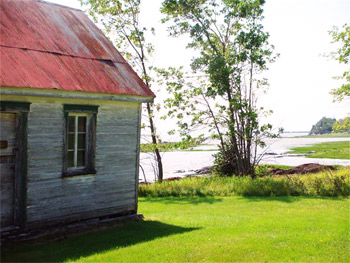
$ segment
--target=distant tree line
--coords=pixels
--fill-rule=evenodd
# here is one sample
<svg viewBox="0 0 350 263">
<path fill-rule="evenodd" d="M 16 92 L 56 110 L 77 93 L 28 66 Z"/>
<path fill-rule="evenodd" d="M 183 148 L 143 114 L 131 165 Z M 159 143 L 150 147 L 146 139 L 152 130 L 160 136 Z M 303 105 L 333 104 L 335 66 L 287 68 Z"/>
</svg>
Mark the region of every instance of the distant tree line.
<svg viewBox="0 0 350 263">
<path fill-rule="evenodd" d="M 318 121 L 315 125 L 313 125 L 311 130 L 309 133 L 309 135 L 325 134 L 333 132 L 349 132 L 350 130 L 350 122 L 349 117 L 347 117 L 343 119 L 335 120 L 337 119 L 324 117 L 322 119 Z"/>
</svg>

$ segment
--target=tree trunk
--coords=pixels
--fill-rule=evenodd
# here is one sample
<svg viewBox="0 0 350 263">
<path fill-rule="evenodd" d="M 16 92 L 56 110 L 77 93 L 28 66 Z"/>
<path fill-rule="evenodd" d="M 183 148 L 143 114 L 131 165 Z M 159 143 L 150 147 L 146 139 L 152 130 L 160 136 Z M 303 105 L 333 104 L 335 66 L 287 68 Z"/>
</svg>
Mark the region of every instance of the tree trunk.
<svg viewBox="0 0 350 263">
<path fill-rule="evenodd" d="M 158 147 L 158 143 L 157 141 L 155 129 L 153 121 L 151 107 L 150 103 L 147 103 L 147 109 L 149 120 L 151 133 L 152 143 L 154 148 L 154 152 L 156 156 L 156 158 L 158 169 L 158 181 L 162 182 L 163 180 L 163 169 L 161 156 Z"/>
</svg>

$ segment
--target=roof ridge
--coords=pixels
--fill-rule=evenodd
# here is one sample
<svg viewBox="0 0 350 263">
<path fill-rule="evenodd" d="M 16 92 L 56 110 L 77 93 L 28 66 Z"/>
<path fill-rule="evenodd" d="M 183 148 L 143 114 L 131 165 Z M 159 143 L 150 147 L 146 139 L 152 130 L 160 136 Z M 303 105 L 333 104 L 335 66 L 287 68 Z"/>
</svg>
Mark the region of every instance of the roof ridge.
<svg viewBox="0 0 350 263">
<path fill-rule="evenodd" d="M 64 53 L 60 52 L 43 50 L 27 48 L 23 47 L 16 47 L 12 46 L 4 45 L 0 43 L 0 47 L 10 48 L 23 50 L 27 50 L 37 52 L 46 53 L 54 55 L 59 55 L 63 56 L 76 58 L 87 59 L 98 61 L 109 61 L 113 63 L 124 64 L 128 64 L 125 60 L 125 62 L 118 61 L 114 61 L 110 59 L 97 58 L 89 57 L 78 56 Z"/>
<path fill-rule="evenodd" d="M 67 6 L 51 2 L 50 2 L 43 0 L 33 0 L 40 3 L 43 3 L 56 6 L 58 7 L 70 9 L 76 11 L 84 12 L 84 11 L 80 9 Z"/>
<path fill-rule="evenodd" d="M 84 13 L 84 11 L 80 9 L 67 6 L 60 4 L 47 1 L 43 0 L 7 0 L 7 1 L 11 2 L 9 1 L 25 2 L 31 1 L 34 2 L 42 3 L 55 6 L 63 8 L 70 9 L 75 11 L 79 11 Z M 2 1 L 4 0 L 0 0 Z"/>
</svg>

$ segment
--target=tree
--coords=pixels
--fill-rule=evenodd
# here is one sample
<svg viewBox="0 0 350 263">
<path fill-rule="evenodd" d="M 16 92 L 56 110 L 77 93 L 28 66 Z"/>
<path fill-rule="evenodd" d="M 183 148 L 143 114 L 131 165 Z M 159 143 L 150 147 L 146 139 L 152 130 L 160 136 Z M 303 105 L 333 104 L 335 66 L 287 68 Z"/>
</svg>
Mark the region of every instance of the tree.
<svg viewBox="0 0 350 263">
<path fill-rule="evenodd" d="M 153 45 L 146 40 L 146 34 L 150 31 L 154 33 L 153 27 L 149 30 L 141 25 L 139 20 L 140 6 L 140 0 L 79 0 L 83 5 L 88 6 L 88 13 L 94 18 L 95 22 L 100 22 L 104 27 L 107 33 L 113 41 L 113 42 L 133 67 L 135 71 L 139 73 L 147 86 L 150 89 L 153 81 L 150 75 L 152 67 L 148 66 L 148 60 L 152 55 L 154 49 Z M 153 151 L 157 165 L 157 173 L 158 181 L 163 181 L 163 168 L 162 159 L 158 148 L 159 140 L 156 129 L 154 119 L 154 110 L 158 107 L 152 103 L 147 103 L 146 108 L 149 130 L 150 128 Z"/>
<path fill-rule="evenodd" d="M 333 43 L 338 43 L 342 45 L 336 52 L 331 52 L 331 57 L 337 61 L 342 64 L 348 64 L 350 60 L 350 25 L 346 23 L 343 27 L 343 31 L 339 31 L 338 27 L 334 27 L 332 31 L 329 32 L 332 37 Z M 332 90 L 331 93 L 333 95 L 334 99 L 340 101 L 346 98 L 350 97 L 350 69 L 344 72 L 342 76 L 336 77 L 337 79 L 341 79 L 345 80 L 345 84 L 341 85 L 341 87 Z"/>
<path fill-rule="evenodd" d="M 186 81 L 186 77 L 179 71 L 173 68 L 166 72 L 161 72 L 167 79 L 169 93 L 174 96 L 166 101 L 170 115 L 178 118 L 182 134 L 187 140 L 190 136 L 189 131 L 204 126 L 213 138 L 219 139 L 220 143 L 219 153 L 216 157 L 215 162 L 220 172 L 229 175 L 254 175 L 254 167 L 258 163 L 257 146 L 264 145 L 263 136 L 276 136 L 271 133 L 272 125 L 259 125 L 259 115 L 261 110 L 256 106 L 257 98 L 257 90 L 267 86 L 267 79 L 257 78 L 258 74 L 267 69 L 267 62 L 274 62 L 273 47 L 268 44 L 268 33 L 264 32 L 261 23 L 264 1 L 254 0 L 241 1 L 237 0 L 164 0 L 162 7 L 162 12 L 167 15 L 163 22 L 174 23 L 169 28 L 171 35 L 176 36 L 183 34 L 189 34 L 192 40 L 187 46 L 196 50 L 200 53 L 193 61 L 191 65 L 193 72 L 201 77 L 196 82 Z"/>
<path fill-rule="evenodd" d="M 333 118 L 329 118 L 323 117 L 322 119 L 318 121 L 315 125 L 313 125 L 311 130 L 309 133 L 309 135 L 322 134 L 324 134 L 332 132 L 332 128 L 334 124 L 336 121 L 337 120 Z"/>
<path fill-rule="evenodd" d="M 350 130 L 350 121 L 349 117 L 347 117 L 343 119 L 340 119 L 333 124 L 332 128 L 333 132 L 349 132 Z"/>
</svg>

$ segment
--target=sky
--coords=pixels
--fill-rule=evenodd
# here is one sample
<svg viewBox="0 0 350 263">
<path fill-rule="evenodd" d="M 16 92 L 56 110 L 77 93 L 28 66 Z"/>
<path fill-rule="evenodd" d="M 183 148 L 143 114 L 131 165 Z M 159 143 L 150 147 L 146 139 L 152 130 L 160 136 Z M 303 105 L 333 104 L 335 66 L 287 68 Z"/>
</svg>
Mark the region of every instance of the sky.
<svg viewBox="0 0 350 263">
<path fill-rule="evenodd" d="M 338 45 L 331 43 L 331 38 L 328 32 L 334 26 L 340 27 L 346 23 L 350 23 L 350 0 L 266 0 L 263 24 L 266 31 L 270 33 L 270 43 L 274 45 L 276 52 L 280 54 L 279 59 L 273 64 L 269 66 L 269 71 L 265 74 L 270 83 L 270 87 L 266 95 L 258 99 L 265 109 L 271 109 L 274 114 L 262 121 L 271 123 L 276 127 L 283 127 L 285 131 L 309 131 L 313 125 L 324 116 L 339 119 L 350 115 L 350 99 L 334 103 L 330 94 L 331 89 L 338 87 L 342 83 L 332 77 L 341 75 L 347 68 L 324 56 L 337 49 Z M 185 37 L 173 38 L 167 36 L 166 25 L 161 24 L 160 20 L 162 16 L 159 11 L 161 0 L 143 0 L 141 8 L 142 12 L 140 18 L 142 24 L 149 28 L 154 26 L 156 33 L 152 40 L 156 51 L 152 62 L 154 66 L 163 67 L 189 65 L 193 56 L 193 52 L 185 47 L 189 39 Z M 75 8 L 82 9 L 78 0 L 46 0 Z"/>
</svg>

